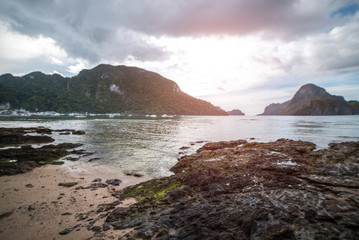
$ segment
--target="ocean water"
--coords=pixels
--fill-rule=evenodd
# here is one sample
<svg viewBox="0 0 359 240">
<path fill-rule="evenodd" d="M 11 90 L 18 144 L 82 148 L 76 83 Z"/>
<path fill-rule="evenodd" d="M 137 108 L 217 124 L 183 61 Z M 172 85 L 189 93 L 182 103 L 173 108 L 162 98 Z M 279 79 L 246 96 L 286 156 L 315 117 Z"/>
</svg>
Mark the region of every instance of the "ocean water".
<svg viewBox="0 0 359 240">
<path fill-rule="evenodd" d="M 14 120 L 1 119 L 0 127 L 35 127 L 42 126 L 54 129 L 69 129 L 84 130 L 86 135 L 61 135 L 53 133 L 56 143 L 67 142 L 80 143 L 85 144 L 78 149 L 84 149 L 95 154 L 83 157 L 79 160 L 94 166 L 101 166 L 120 171 L 133 171 L 145 174 L 155 178 L 171 175 L 169 170 L 177 161 L 177 159 L 185 154 L 191 154 L 207 142 L 214 141 L 245 139 L 252 141 L 274 141 L 280 138 L 309 141 L 314 142 L 318 148 L 325 148 L 330 142 L 359 141 L 359 116 L 256 116 L 202 117 L 186 116 L 175 118 L 157 119 L 153 118 L 131 119 L 51 119 L 31 119 L 21 118 Z M 185 147 L 187 149 L 179 149 Z"/>
</svg>

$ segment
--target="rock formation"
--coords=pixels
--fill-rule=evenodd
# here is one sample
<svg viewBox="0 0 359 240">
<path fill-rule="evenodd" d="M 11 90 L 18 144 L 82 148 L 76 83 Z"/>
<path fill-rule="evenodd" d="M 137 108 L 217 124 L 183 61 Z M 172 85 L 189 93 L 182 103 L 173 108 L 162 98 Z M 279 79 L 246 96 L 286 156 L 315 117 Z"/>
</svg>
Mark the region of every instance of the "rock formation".
<svg viewBox="0 0 359 240">
<path fill-rule="evenodd" d="M 85 134 L 84 131 L 78 131 L 69 129 L 59 130 L 53 130 L 46 128 L 38 127 L 40 128 L 0 128 L 0 147 L 7 147 L 0 150 L 0 175 L 13 175 L 30 171 L 34 168 L 47 164 L 63 164 L 63 162 L 58 160 L 66 155 L 73 154 L 81 155 L 85 154 L 85 150 L 76 150 L 68 151 L 83 145 L 81 144 L 65 143 L 45 145 L 37 148 L 33 148 L 31 144 L 47 143 L 52 142 L 55 140 L 49 136 L 44 135 L 49 135 L 54 131 L 62 133 L 64 132 L 68 133 L 72 132 L 72 134 L 77 135 Z M 71 160 L 78 160 L 78 158 L 71 158 Z M 38 134 L 36 135 L 27 135 L 29 134 Z"/>
<path fill-rule="evenodd" d="M 350 115 L 359 114 L 359 103 L 356 101 L 351 101 L 347 102 L 342 96 L 337 96 L 327 93 L 325 89 L 317 86 L 313 84 L 306 84 L 301 87 L 296 93 L 292 99 L 283 103 L 270 104 L 270 105 L 266 107 L 264 111 L 261 115 Z"/>
<path fill-rule="evenodd" d="M 134 228 L 133 230 L 121 239 L 359 239 L 359 142 L 331 143 L 327 149 L 317 149 L 314 143 L 280 139 L 274 142 L 263 143 L 241 140 L 228 142 L 208 143 L 194 154 L 181 158 L 172 169 L 174 175 L 160 179 L 154 179 L 126 189 L 116 194 L 121 199 L 136 197 L 139 202 L 129 207 L 118 207 L 107 216 L 106 224 L 112 225 L 114 229 Z"/>
</svg>

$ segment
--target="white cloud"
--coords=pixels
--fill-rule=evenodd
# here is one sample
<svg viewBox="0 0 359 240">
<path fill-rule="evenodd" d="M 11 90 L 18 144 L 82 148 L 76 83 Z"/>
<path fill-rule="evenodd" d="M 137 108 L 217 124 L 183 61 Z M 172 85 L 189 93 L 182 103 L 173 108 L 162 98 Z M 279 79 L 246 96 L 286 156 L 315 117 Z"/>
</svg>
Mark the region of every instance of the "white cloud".
<svg viewBox="0 0 359 240">
<path fill-rule="evenodd" d="M 0 58 L 5 60 L 25 60 L 42 56 L 46 56 L 51 55 L 62 57 L 66 57 L 66 54 L 63 49 L 60 48 L 53 39 L 40 35 L 36 37 L 29 37 L 29 36 L 14 32 L 11 32 L 6 24 L 0 21 L 0 36 L 1 34 L 0 43 Z"/>
<path fill-rule="evenodd" d="M 64 65 L 63 61 L 62 61 L 59 59 L 55 57 L 51 56 L 50 57 L 51 63 L 57 65 Z"/>
<path fill-rule="evenodd" d="M 278 94 L 284 94 L 283 89 L 296 88 L 301 84 L 308 82 L 343 85 L 343 79 L 337 76 L 359 72 L 359 13 L 354 12 L 343 14 L 342 8 L 356 2 L 349 0 L 324 0 L 320 1 L 300 0 L 291 1 L 285 0 L 268 1 L 230 0 L 216 1 L 200 0 L 108 1 L 104 3 L 92 0 L 66 1 L 10 1 L 0 0 L 1 5 L 0 14 L 0 72 L 24 73 L 37 70 L 49 73 L 56 71 L 68 76 L 101 63 L 132 65 L 154 71 L 177 82 L 182 90 L 197 97 L 202 97 L 226 108 L 240 104 L 251 106 L 269 103 L 282 99 Z M 355 98 L 359 98 L 358 94 L 346 92 Z"/>
<path fill-rule="evenodd" d="M 85 69 L 87 64 L 82 60 L 77 60 L 77 63 L 73 65 L 68 66 L 67 71 L 73 74 L 74 75 L 78 74 L 81 70 Z"/>
</svg>

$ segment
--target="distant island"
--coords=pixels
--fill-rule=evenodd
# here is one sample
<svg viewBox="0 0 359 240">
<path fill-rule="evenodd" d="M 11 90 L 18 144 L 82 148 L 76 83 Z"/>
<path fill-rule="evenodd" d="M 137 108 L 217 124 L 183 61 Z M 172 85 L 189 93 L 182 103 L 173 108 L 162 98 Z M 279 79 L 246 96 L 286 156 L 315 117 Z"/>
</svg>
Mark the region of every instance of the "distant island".
<svg viewBox="0 0 359 240">
<path fill-rule="evenodd" d="M 230 115 L 238 115 L 243 116 L 246 114 L 242 112 L 242 111 L 238 109 L 234 109 L 232 110 L 227 112 L 229 116 Z"/>
<path fill-rule="evenodd" d="M 259 115 L 355 115 L 359 114 L 359 101 L 347 101 L 341 96 L 337 96 L 329 94 L 325 89 L 317 86 L 313 84 L 307 84 L 302 86 L 301 86 L 292 99 L 283 103 L 277 103 L 271 104 L 265 108 L 264 112 Z"/>
<path fill-rule="evenodd" d="M 41 72 L 33 72 L 20 77 L 16 77 L 11 74 L 5 74 L 0 76 L 0 106 L 4 109 L 18 109 L 22 108 L 31 111 L 55 111 L 61 113 L 79 112 L 102 113 L 148 114 L 191 115 L 228 115 L 225 111 L 215 106 L 208 102 L 193 97 L 183 92 L 175 82 L 165 78 L 156 73 L 134 67 L 105 65 L 101 64 L 90 70 L 82 70 L 77 76 L 71 77 L 64 77 L 58 74 L 47 75 Z"/>
</svg>

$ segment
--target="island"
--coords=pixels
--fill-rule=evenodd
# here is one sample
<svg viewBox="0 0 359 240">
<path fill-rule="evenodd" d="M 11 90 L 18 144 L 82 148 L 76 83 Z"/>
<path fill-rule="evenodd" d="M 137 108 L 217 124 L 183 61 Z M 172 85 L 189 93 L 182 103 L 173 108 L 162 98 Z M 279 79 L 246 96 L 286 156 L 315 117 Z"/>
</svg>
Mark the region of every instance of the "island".
<svg viewBox="0 0 359 240">
<path fill-rule="evenodd" d="M 230 115 L 234 115 L 243 116 L 245 115 L 241 110 L 237 109 L 233 109 L 233 110 L 227 112 L 229 116 Z"/>
<path fill-rule="evenodd" d="M 277 103 L 271 104 L 265 108 L 264 112 L 259 115 L 359 115 L 359 101 L 347 101 L 341 96 L 337 96 L 329 94 L 325 89 L 317 86 L 313 84 L 307 84 L 302 86 L 301 86 L 292 99 L 283 103 Z"/>
<path fill-rule="evenodd" d="M 119 66 L 101 64 L 89 70 L 82 70 L 77 76 L 71 77 L 64 77 L 58 74 L 49 75 L 39 72 L 33 72 L 20 77 L 16 77 L 11 74 L 5 74 L 0 76 L 0 107 L 7 109 L 25 109 L 31 111 L 41 112 L 46 111 L 55 111 L 59 113 L 69 113 L 73 112 L 82 113 L 122 113 L 126 114 L 189 115 L 228 115 L 225 111 L 215 106 L 208 102 L 193 97 L 183 92 L 175 82 L 165 78 L 156 73 L 135 67 Z"/>
</svg>

